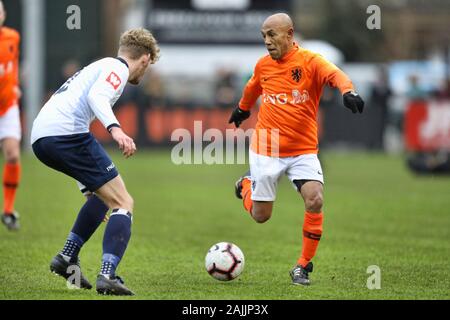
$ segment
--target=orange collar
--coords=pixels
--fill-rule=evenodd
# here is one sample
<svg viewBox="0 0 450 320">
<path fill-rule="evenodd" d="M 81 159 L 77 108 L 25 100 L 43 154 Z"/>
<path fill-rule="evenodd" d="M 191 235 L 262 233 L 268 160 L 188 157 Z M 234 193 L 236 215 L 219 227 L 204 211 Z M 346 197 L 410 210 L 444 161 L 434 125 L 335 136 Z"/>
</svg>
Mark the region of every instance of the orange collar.
<svg viewBox="0 0 450 320">
<path fill-rule="evenodd" d="M 289 60 L 297 51 L 299 47 L 297 43 L 295 41 L 293 44 L 293 48 L 289 51 L 280 59 L 276 60 L 277 63 L 283 63 Z"/>
</svg>

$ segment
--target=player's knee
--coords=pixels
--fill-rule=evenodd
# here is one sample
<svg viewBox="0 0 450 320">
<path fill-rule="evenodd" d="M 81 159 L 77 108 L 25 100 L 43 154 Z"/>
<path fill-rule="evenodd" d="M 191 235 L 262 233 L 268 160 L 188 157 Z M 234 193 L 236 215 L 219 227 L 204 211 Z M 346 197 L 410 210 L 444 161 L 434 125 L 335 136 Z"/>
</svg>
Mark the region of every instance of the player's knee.
<svg viewBox="0 0 450 320">
<path fill-rule="evenodd" d="M 115 195 L 111 200 L 111 205 L 110 203 L 109 207 L 114 208 L 120 208 L 125 209 L 131 213 L 133 212 L 134 206 L 134 200 L 128 192 L 126 192 L 119 195 Z"/>
<path fill-rule="evenodd" d="M 270 214 L 269 216 L 267 215 L 253 215 L 253 217 L 256 222 L 261 224 L 264 223 L 270 219 Z"/>
<path fill-rule="evenodd" d="M 121 209 L 122 208 L 126 209 L 131 213 L 131 215 L 134 209 L 134 200 L 130 194 L 128 193 L 127 192 L 122 201 Z"/>
<path fill-rule="evenodd" d="M 18 163 L 20 160 L 20 144 L 18 140 L 12 139 L 7 138 L 2 141 L 3 145 L 3 152 L 5 157 L 5 161 L 8 163 L 13 164 Z"/>
<path fill-rule="evenodd" d="M 12 149 L 10 150 L 6 150 L 5 155 L 5 161 L 10 164 L 14 164 L 19 163 L 20 159 L 20 154 L 18 150 L 14 150 Z"/>
<path fill-rule="evenodd" d="M 319 192 L 313 194 L 312 195 L 305 199 L 305 203 L 306 209 L 308 212 L 319 212 L 322 210 L 323 204 L 323 195 Z"/>
<path fill-rule="evenodd" d="M 259 223 L 264 223 L 270 219 L 272 214 L 271 210 L 264 208 L 254 208 L 252 212 L 252 216 L 255 221 Z"/>
</svg>

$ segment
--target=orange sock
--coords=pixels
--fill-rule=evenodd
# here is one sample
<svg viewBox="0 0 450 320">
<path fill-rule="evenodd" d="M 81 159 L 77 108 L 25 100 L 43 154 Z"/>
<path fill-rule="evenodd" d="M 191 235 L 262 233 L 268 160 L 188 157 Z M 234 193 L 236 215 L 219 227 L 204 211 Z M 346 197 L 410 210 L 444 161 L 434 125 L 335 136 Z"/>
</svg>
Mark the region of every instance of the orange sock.
<svg viewBox="0 0 450 320">
<path fill-rule="evenodd" d="M 20 179 L 21 172 L 21 168 L 20 163 L 15 163 L 13 164 L 9 163 L 5 163 L 4 167 L 3 176 L 4 198 L 4 213 L 12 213 L 14 210 L 14 204 L 15 200 L 16 192 Z"/>
<path fill-rule="evenodd" d="M 252 214 L 252 210 L 253 202 L 251 199 L 251 182 L 249 179 L 245 178 L 244 178 L 242 182 L 242 188 L 241 195 L 243 199 L 243 203 L 245 210 Z"/>
<path fill-rule="evenodd" d="M 298 265 L 305 267 L 311 260 L 315 255 L 322 233 L 323 213 L 313 213 L 305 212 L 304 222 L 303 229 L 303 244 L 301 257 L 297 261 Z"/>
</svg>

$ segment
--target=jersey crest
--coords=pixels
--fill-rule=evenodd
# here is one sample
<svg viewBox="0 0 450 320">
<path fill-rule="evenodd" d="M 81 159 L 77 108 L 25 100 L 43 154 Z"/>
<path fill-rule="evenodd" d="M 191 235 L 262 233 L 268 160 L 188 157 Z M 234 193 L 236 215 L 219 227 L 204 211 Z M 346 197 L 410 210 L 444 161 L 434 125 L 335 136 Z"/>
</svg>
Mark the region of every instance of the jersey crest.
<svg viewBox="0 0 450 320">
<path fill-rule="evenodd" d="M 300 67 L 296 67 L 292 69 L 291 70 L 291 75 L 292 79 L 298 83 L 302 77 L 302 69 Z"/>
</svg>

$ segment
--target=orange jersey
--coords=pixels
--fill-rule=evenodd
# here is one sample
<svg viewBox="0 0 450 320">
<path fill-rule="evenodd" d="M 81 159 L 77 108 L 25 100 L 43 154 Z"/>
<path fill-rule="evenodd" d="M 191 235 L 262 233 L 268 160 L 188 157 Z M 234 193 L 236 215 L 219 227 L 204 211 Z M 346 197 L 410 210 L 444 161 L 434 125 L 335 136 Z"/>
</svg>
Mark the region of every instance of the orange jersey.
<svg viewBox="0 0 450 320">
<path fill-rule="evenodd" d="M 5 27 L 1 27 L 0 30 L 0 116 L 4 115 L 11 106 L 16 105 L 18 101 L 16 89 L 19 85 L 18 67 L 19 61 L 19 50 L 20 36 L 18 32 L 13 29 Z"/>
<path fill-rule="evenodd" d="M 324 85 L 339 88 L 342 94 L 354 89 L 353 84 L 346 74 L 333 64 L 327 61 L 320 55 L 300 47 L 294 44 L 294 48 L 290 51 L 280 60 L 273 60 L 268 54 L 260 59 L 256 65 L 252 78 L 248 81 L 239 104 L 241 110 L 250 110 L 258 98 L 262 96 L 255 133 L 253 137 L 251 147 L 253 151 L 259 154 L 272 155 L 283 157 L 295 156 L 305 154 L 318 153 L 318 132 L 317 117 L 319 103 Z"/>
</svg>

